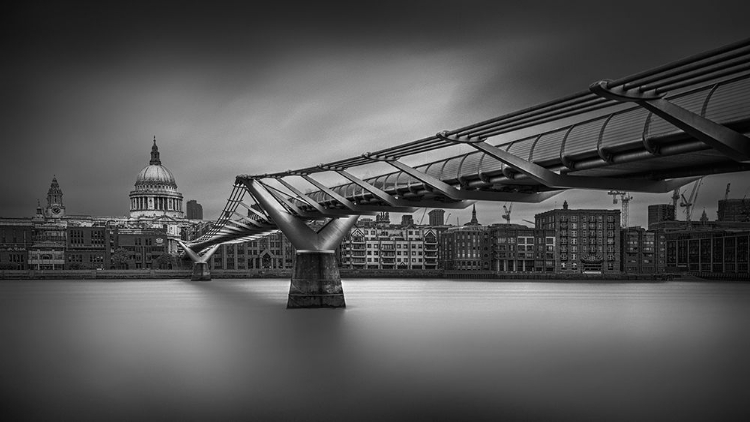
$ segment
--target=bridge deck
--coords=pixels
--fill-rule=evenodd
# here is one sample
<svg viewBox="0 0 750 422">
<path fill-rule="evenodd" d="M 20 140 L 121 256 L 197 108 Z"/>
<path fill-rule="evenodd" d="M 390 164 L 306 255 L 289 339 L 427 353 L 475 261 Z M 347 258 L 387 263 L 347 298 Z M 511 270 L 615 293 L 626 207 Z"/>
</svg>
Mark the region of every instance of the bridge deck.
<svg viewBox="0 0 750 422">
<path fill-rule="evenodd" d="M 567 174 L 591 177 L 630 177 L 656 179 L 703 175 L 709 169 L 728 171 L 750 170 L 750 166 L 742 164 L 702 143 L 649 111 L 636 106 L 531 136 L 497 145 L 508 152 L 551 170 Z M 529 191 L 533 192 L 551 190 L 518 172 L 515 168 L 507 165 L 483 152 L 477 151 L 419 165 L 414 168 L 447 183 L 464 188 L 505 192 Z M 701 87 L 666 98 L 692 112 L 745 134 L 750 133 L 750 74 L 733 79 Z M 365 181 L 391 194 L 417 200 L 432 193 L 420 181 L 402 171 L 396 171 L 365 179 Z M 373 204 L 387 205 L 355 183 L 344 183 L 331 189 L 347 198 Z M 341 204 L 324 192 L 318 190 L 307 195 L 327 207 L 343 209 Z M 312 209 L 303 201 L 294 198 L 295 203 L 304 210 Z M 437 195 L 439 200 L 452 201 Z"/>
</svg>

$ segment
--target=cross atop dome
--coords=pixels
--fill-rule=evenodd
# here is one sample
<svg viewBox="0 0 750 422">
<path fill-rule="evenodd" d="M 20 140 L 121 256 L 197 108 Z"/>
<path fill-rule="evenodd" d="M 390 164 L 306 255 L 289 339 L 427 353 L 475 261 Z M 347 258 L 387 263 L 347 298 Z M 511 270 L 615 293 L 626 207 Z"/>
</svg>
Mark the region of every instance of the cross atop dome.
<svg viewBox="0 0 750 422">
<path fill-rule="evenodd" d="M 156 139 L 154 135 L 152 150 L 151 148 L 151 159 L 149 164 L 152 165 L 161 165 L 161 163 L 159 155 L 158 147 L 156 144 Z"/>
</svg>

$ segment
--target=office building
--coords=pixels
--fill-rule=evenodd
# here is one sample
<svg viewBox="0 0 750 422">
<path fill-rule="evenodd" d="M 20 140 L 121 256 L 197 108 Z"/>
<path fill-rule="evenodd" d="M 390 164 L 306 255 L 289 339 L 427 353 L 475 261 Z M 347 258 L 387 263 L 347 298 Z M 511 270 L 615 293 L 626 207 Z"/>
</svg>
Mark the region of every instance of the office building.
<svg viewBox="0 0 750 422">
<path fill-rule="evenodd" d="M 666 233 L 667 271 L 674 272 L 687 272 L 701 277 L 712 278 L 723 278 L 746 281 L 750 279 L 750 268 L 748 264 L 750 260 L 750 230 L 733 230 L 711 229 L 709 230 L 687 230 L 670 232 Z"/>
<path fill-rule="evenodd" d="M 743 198 L 741 199 L 727 199 L 718 201 L 718 221 L 735 222 L 750 222 L 750 200 Z"/>
<path fill-rule="evenodd" d="M 203 210 L 202 205 L 195 200 L 189 200 L 187 203 L 187 219 L 194 220 L 203 220 Z"/>
<path fill-rule="evenodd" d="M 652 228 L 656 224 L 665 221 L 672 221 L 676 219 L 675 212 L 675 206 L 671 204 L 657 204 L 655 205 L 649 205 L 647 208 L 647 219 L 648 229 Z"/>
<path fill-rule="evenodd" d="M 445 211 L 442 209 L 433 209 L 428 213 L 429 219 L 429 225 L 434 227 L 439 226 L 445 225 L 444 217 Z"/>
</svg>

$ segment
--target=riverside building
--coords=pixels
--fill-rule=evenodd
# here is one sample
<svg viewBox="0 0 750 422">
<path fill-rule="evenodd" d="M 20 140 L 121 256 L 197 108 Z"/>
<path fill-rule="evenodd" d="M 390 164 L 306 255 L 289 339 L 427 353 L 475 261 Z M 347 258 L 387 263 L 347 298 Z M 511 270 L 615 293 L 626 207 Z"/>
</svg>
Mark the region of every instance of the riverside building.
<svg viewBox="0 0 750 422">
<path fill-rule="evenodd" d="M 447 270 L 492 270 L 492 258 L 490 249 L 492 245 L 489 227 L 483 226 L 476 224 L 469 224 L 464 226 L 451 228 L 442 233 L 441 240 L 441 245 L 443 262 L 442 267 Z"/>
<path fill-rule="evenodd" d="M 590 209 L 569 209 L 566 201 L 561 209 L 552 210 L 535 215 L 535 228 L 547 230 L 555 232 L 555 244 L 559 246 L 555 251 L 555 272 L 562 274 L 586 273 L 591 274 L 621 273 L 620 214 L 620 210 Z"/>
<path fill-rule="evenodd" d="M 640 274 L 663 273 L 666 269 L 666 237 L 663 230 L 649 230 L 639 227 L 629 227 L 621 230 L 621 247 L 622 255 L 621 264 L 623 272 L 631 274 Z"/>
<path fill-rule="evenodd" d="M 0 219 L 0 270 L 27 270 L 29 267 L 29 250 L 32 245 L 34 223 L 27 219 Z"/>
<path fill-rule="evenodd" d="M 366 220 L 362 226 L 356 224 L 344 238 L 339 248 L 340 264 L 341 268 L 356 269 L 438 269 L 438 231 L 431 227 L 397 227 L 386 225 L 370 224 Z"/>
<path fill-rule="evenodd" d="M 701 277 L 712 278 L 724 278 L 736 280 L 750 280 L 750 230 L 714 229 L 706 230 L 687 230 L 668 232 L 666 236 L 667 270 L 671 272 L 687 272 Z"/>
<path fill-rule="evenodd" d="M 255 240 L 236 244 L 226 244 L 219 247 L 210 260 L 211 269 L 222 270 L 277 270 L 293 268 L 293 258 L 296 250 L 283 233 L 276 232 Z"/>
<path fill-rule="evenodd" d="M 544 273 L 551 273 L 555 271 L 556 256 L 558 251 L 556 241 L 555 232 L 551 230 L 537 229 L 514 224 L 491 225 L 490 234 L 492 241 L 492 266 L 495 271 L 503 273 L 523 272 Z"/>
</svg>

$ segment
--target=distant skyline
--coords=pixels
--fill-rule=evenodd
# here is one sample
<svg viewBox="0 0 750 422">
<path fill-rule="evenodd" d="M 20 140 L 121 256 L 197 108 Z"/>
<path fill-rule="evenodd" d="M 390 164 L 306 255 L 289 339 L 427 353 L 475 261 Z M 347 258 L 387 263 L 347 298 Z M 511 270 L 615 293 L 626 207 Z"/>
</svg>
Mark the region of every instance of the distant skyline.
<svg viewBox="0 0 750 422">
<path fill-rule="evenodd" d="M 7 7 L 1 18 L 3 62 L 0 71 L 4 85 L 0 134 L 3 150 L 0 183 L 0 217 L 31 217 L 39 200 L 43 203 L 53 175 L 59 180 L 68 214 L 128 215 L 128 195 L 140 170 L 148 164 L 152 141 L 155 135 L 164 165 L 171 170 L 186 201 L 195 198 L 203 207 L 205 219 L 215 219 L 224 205 L 237 174 L 275 172 L 339 159 L 429 136 L 441 130 L 459 127 L 583 90 L 597 80 L 620 77 L 748 37 L 746 18 L 750 8 L 745 1 L 683 2 L 534 2 L 534 7 L 486 1 L 444 2 L 368 2 L 352 6 L 323 2 L 289 2 L 259 6 L 241 3 L 168 2 L 111 4 L 90 2 L 25 2 Z M 511 222 L 520 223 L 567 200 L 571 208 L 619 208 L 605 191 L 571 191 L 540 204 L 514 204 Z M 705 177 L 692 218 L 698 219 L 705 208 L 710 219 L 716 219 L 716 204 L 731 182 L 730 199 L 750 195 L 750 173 Z M 631 225 L 646 225 L 647 204 L 670 203 L 670 194 L 653 195 L 634 192 L 630 208 Z M 501 223 L 502 203 L 479 202 L 476 209 L 481 224 Z M 449 223 L 466 223 L 471 217 L 471 208 L 452 212 Z M 413 214 L 416 223 L 421 220 L 422 210 Z"/>
</svg>

